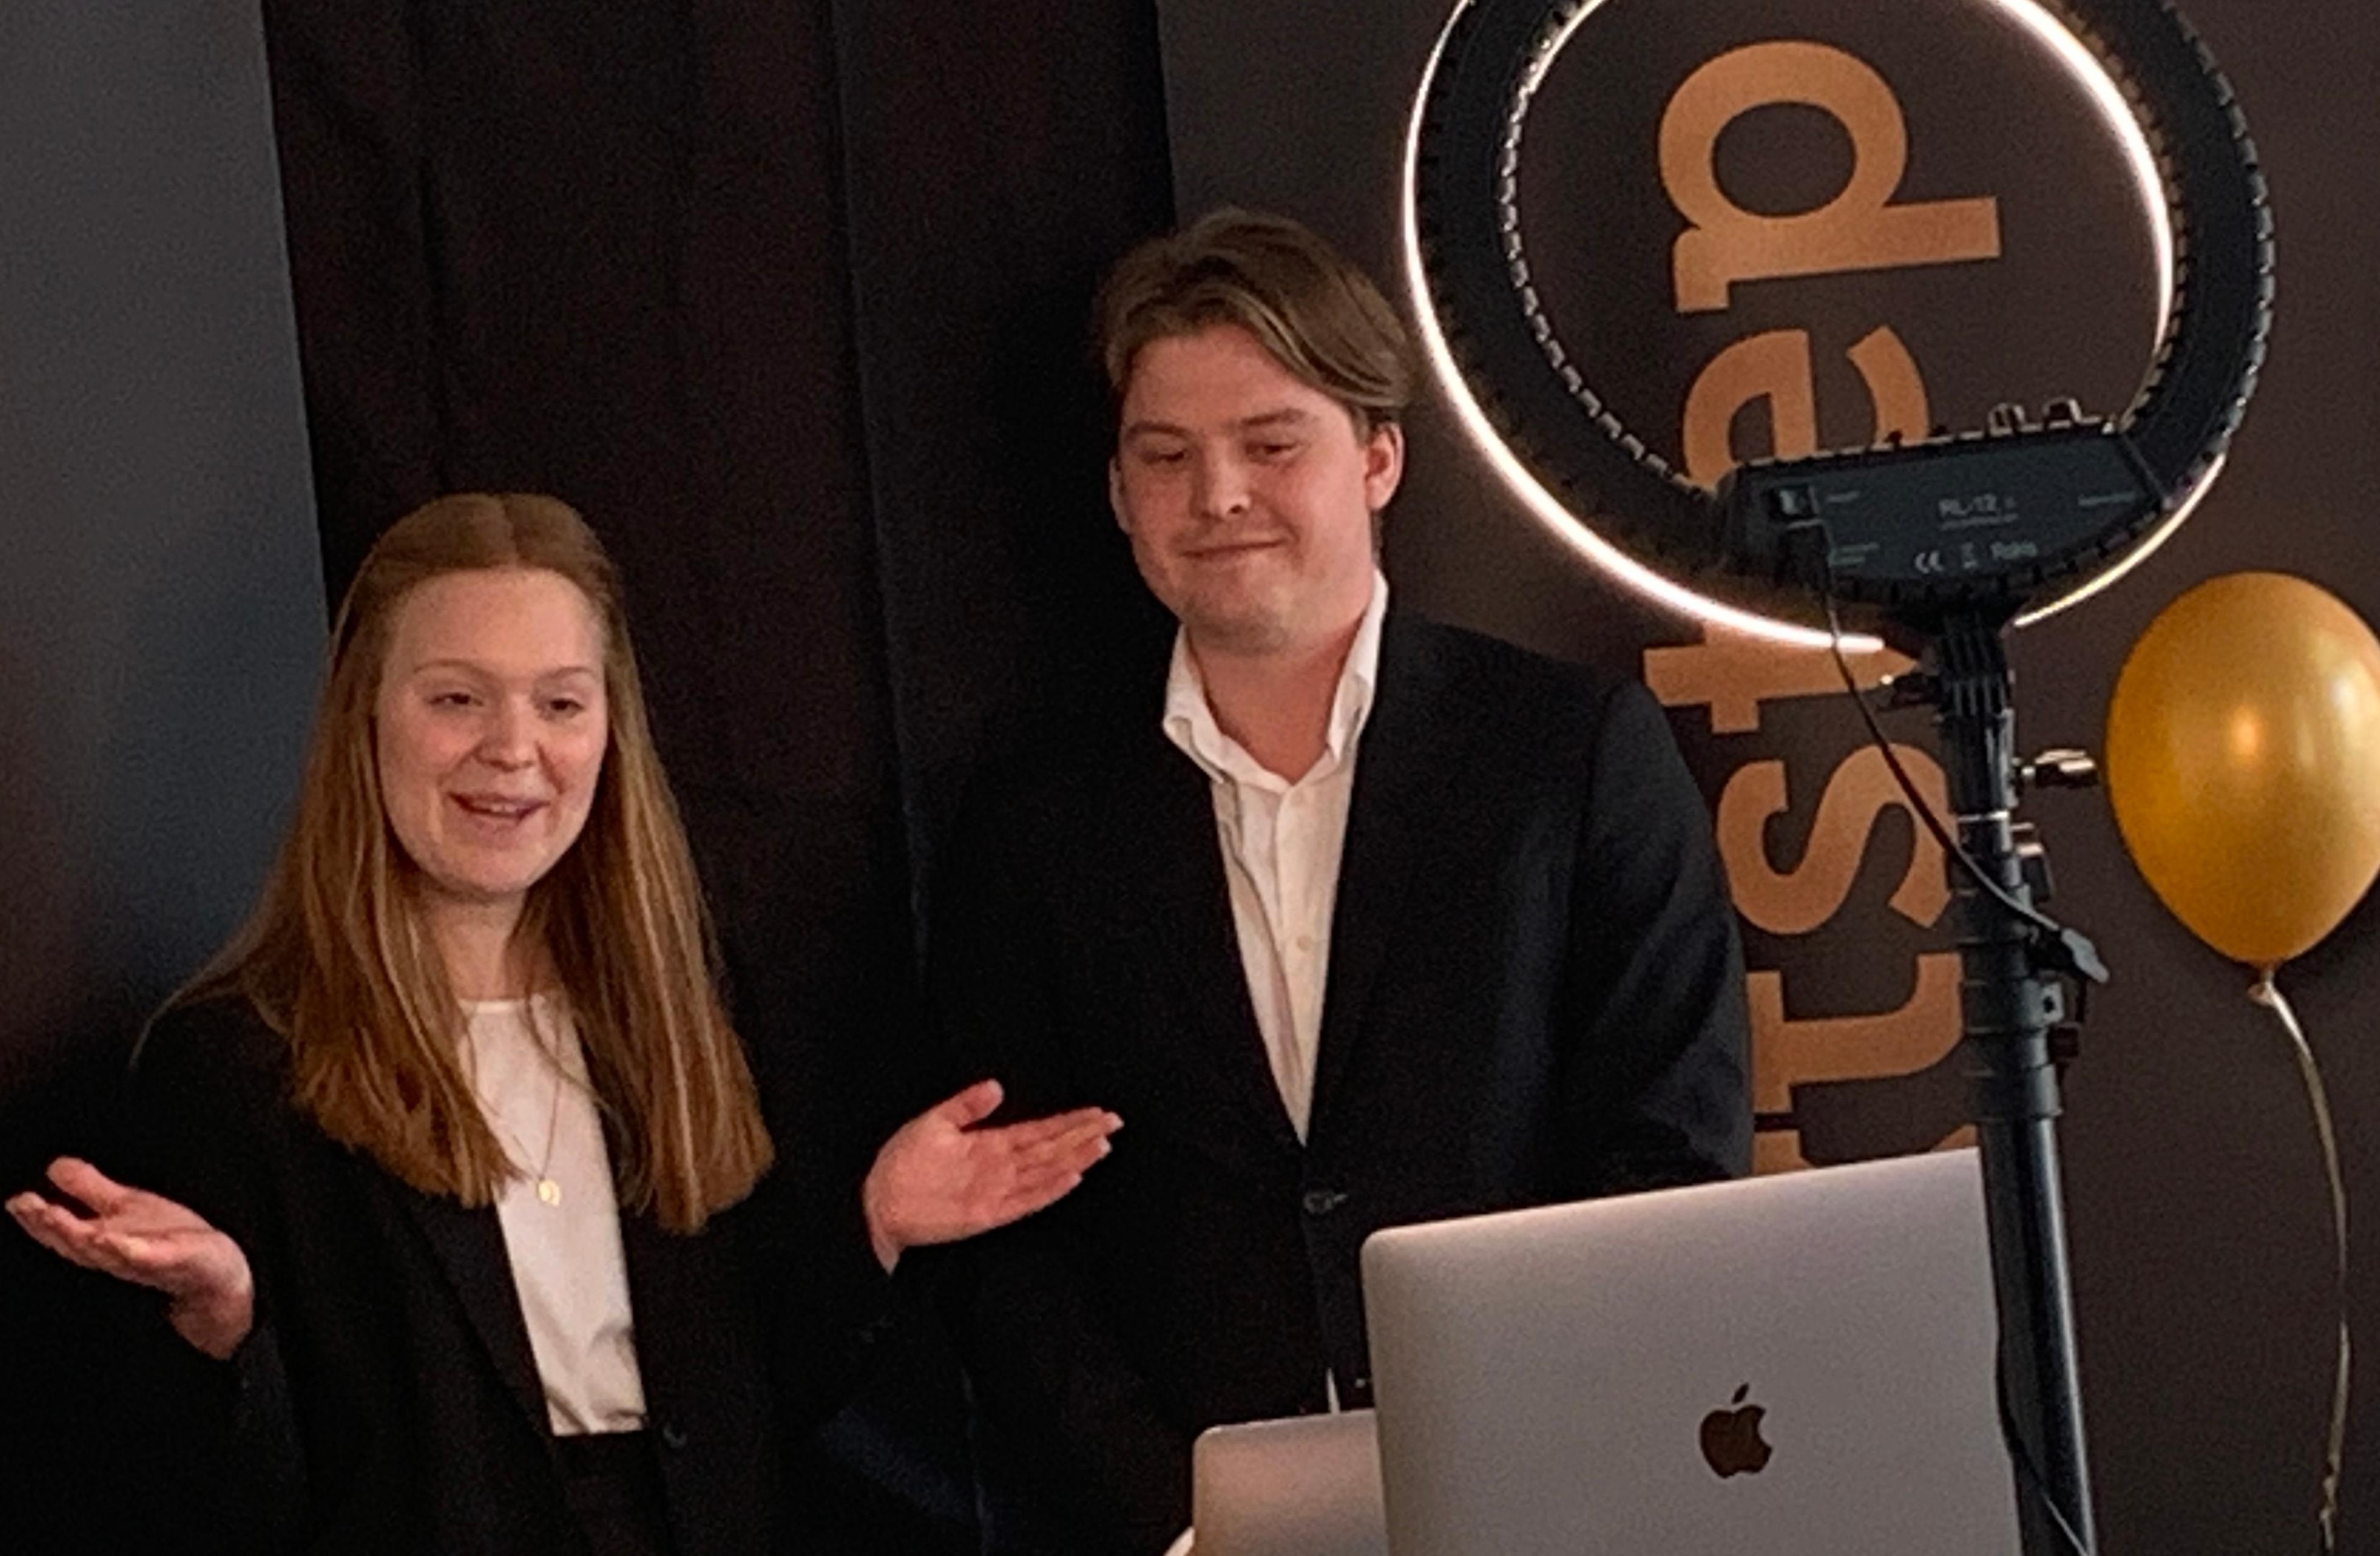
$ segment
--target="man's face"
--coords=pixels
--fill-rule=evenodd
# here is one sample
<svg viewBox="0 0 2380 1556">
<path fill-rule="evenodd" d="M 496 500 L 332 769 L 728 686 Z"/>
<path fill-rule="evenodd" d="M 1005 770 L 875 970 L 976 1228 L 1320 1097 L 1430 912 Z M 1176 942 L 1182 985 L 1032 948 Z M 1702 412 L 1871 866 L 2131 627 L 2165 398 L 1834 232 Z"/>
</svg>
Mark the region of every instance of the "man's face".
<svg viewBox="0 0 2380 1556">
<path fill-rule="evenodd" d="M 1373 517 L 1392 496 L 1402 471 L 1402 436 L 1392 423 L 1362 435 L 1346 407 L 1289 372 L 1245 330 L 1227 324 L 1152 341 L 1135 357 L 1123 396 L 1118 448 L 1110 471 L 1111 501 L 1147 584 L 1200 646 L 1234 653 L 1272 653 L 1315 647 L 1353 627 L 1368 603 L 1374 565 Z"/>
</svg>

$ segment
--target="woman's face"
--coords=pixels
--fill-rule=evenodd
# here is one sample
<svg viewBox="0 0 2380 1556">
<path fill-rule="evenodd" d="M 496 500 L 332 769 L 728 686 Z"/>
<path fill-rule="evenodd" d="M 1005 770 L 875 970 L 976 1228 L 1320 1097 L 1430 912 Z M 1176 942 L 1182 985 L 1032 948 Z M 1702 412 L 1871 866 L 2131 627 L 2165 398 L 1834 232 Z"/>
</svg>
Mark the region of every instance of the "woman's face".
<svg viewBox="0 0 2380 1556">
<path fill-rule="evenodd" d="M 524 893 L 562 858 L 583 829 L 601 772 L 608 729 L 601 626 L 588 597 L 565 577 L 541 569 L 504 568 L 446 574 L 419 586 L 399 604 L 376 699 L 376 758 L 383 804 L 391 826 L 433 895 L 450 902 L 516 908 Z"/>
</svg>

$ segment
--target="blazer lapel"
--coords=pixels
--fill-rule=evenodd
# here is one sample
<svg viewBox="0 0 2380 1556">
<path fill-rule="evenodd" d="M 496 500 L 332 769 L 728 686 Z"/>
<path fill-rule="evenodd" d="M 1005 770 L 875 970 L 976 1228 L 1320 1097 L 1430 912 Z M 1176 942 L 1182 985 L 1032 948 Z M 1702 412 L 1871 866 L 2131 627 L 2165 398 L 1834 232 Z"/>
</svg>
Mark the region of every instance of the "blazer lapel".
<svg viewBox="0 0 2380 1556">
<path fill-rule="evenodd" d="M 1374 703 L 1360 739 L 1332 923 L 1309 1139 L 1318 1131 L 1336 1087 L 1349 1068 L 1376 982 L 1391 945 L 1404 893 L 1423 867 L 1454 775 L 1448 735 L 1453 723 L 1441 707 L 1447 670 L 1429 644 L 1427 626 L 1391 612 L 1384 624 Z"/>
<path fill-rule="evenodd" d="M 689 1409 L 698 1411 L 706 1402 L 685 1398 L 689 1383 L 698 1393 L 707 1386 L 705 1357 L 749 1355 L 754 1352 L 729 1346 L 722 1329 L 734 1319 L 733 1303 L 722 1304 L 724 1279 L 706 1279 L 710 1264 L 719 1258 L 723 1232 L 716 1227 L 702 1237 L 677 1236 L 662 1230 L 650 1214 L 622 1210 L 618 1216 L 629 1288 L 637 1354 L 650 1426 L 665 1433 L 683 1430 Z M 735 1387 L 738 1380 L 722 1380 L 721 1387 Z"/>
<path fill-rule="evenodd" d="M 451 1199 L 425 1195 L 401 1183 L 392 1188 L 407 1216 L 423 1234 L 497 1374 L 541 1437 L 550 1433 L 549 1416 L 496 1212 L 492 1208 L 468 1209 Z"/>
<path fill-rule="evenodd" d="M 1248 991 L 1231 906 L 1208 777 L 1196 763 L 1152 728 L 1140 745 L 1134 781 L 1122 786 L 1125 804 L 1116 820 L 1130 828 L 1107 832 L 1111 839 L 1138 835 L 1145 843 L 1114 852 L 1111 865 L 1119 906 L 1127 905 L 1146 956 L 1167 969 L 1170 1000 L 1190 1041 L 1172 1098 L 1202 1142 L 1234 1161 L 1251 1139 L 1269 1150 L 1296 1152 L 1301 1147 L 1272 1074 Z"/>
</svg>

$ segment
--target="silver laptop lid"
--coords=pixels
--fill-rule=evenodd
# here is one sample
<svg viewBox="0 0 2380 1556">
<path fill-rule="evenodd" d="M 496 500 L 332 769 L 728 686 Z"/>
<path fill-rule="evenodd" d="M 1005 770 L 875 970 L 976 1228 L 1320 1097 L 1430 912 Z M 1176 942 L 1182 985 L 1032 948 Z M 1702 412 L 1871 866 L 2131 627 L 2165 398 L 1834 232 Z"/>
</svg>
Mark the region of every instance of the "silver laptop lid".
<svg viewBox="0 0 2380 1556">
<path fill-rule="evenodd" d="M 1397 1556 L 1575 1556 L 1596 1550 L 1694 1553 L 1757 1550 L 1767 1556 L 2012 1556 L 2020 1550 L 2013 1476 L 1999 1437 L 1994 1378 L 1996 1322 L 1978 1158 L 1965 1150 L 1384 1231 L 1366 1242 L 1363 1260 L 1390 1547 Z"/>
<path fill-rule="evenodd" d="M 1194 1447 L 1194 1522 L 1196 1556 L 1388 1556 L 1373 1411 L 1364 1410 L 1210 1428 L 1199 1436 Z"/>
</svg>

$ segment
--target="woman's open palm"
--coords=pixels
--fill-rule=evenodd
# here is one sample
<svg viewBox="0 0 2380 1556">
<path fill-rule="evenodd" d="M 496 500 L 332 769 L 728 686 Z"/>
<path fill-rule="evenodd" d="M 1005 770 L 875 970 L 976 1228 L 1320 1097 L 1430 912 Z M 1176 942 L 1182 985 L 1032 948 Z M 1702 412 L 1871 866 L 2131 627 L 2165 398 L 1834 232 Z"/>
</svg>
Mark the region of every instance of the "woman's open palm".
<svg viewBox="0 0 2380 1556">
<path fill-rule="evenodd" d="M 52 1162 L 47 1175 L 57 1187 L 95 1212 L 86 1217 L 30 1191 L 9 1198 L 7 1210 L 36 1241 L 76 1264 L 167 1294 L 169 1320 L 185 1340 L 210 1355 L 224 1359 L 232 1355 L 253 1325 L 253 1285 L 249 1260 L 236 1241 L 185 1206 L 153 1193 L 115 1182 L 85 1161 L 66 1156 Z"/>
<path fill-rule="evenodd" d="M 862 1192 L 868 1227 L 878 1258 L 889 1270 L 904 1248 L 955 1241 L 1005 1224 L 1046 1207 L 1076 1186 L 1085 1172 L 1109 1152 L 1108 1137 L 1122 1121 L 1102 1109 L 1091 1108 L 998 1127 L 978 1127 L 1001 1104 L 999 1082 L 986 1079 L 958 1093 L 901 1126 L 880 1151 Z"/>
</svg>

